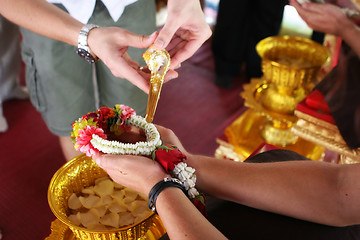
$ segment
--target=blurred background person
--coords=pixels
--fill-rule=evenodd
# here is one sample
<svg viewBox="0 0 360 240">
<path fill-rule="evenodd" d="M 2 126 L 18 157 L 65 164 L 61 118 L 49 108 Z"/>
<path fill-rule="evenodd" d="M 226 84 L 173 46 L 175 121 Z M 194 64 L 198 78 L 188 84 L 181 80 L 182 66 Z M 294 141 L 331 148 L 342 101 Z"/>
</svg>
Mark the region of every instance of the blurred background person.
<svg viewBox="0 0 360 240">
<path fill-rule="evenodd" d="M 261 40 L 269 36 L 277 35 L 280 29 L 284 8 L 288 1 L 284 0 L 269 1 L 265 0 L 244 0 L 238 1 L 224 0 L 220 0 L 217 18 L 213 36 L 212 49 L 214 57 L 216 78 L 215 83 L 219 86 L 226 88 L 231 88 L 232 78 L 239 74 L 243 62 L 246 68 L 246 76 L 250 78 L 262 77 L 261 63 L 261 59 L 257 53 L 255 48 L 257 43 Z"/>
<path fill-rule="evenodd" d="M 19 30 L 18 26 L 12 23 L 0 15 L 0 132 L 5 132 L 8 128 L 8 124 L 4 115 L 3 114 L 3 109 L 2 105 L 6 100 L 13 99 L 28 99 L 28 94 L 26 88 L 21 86 L 19 78 L 19 74 L 21 61 L 20 52 L 20 37 Z"/>
</svg>

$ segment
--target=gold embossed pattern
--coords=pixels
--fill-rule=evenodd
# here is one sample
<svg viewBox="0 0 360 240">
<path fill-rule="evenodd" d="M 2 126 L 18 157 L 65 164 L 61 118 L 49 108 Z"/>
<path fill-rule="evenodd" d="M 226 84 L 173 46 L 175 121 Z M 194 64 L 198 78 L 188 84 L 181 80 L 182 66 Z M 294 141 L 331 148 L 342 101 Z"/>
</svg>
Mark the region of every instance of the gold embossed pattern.
<svg viewBox="0 0 360 240">
<path fill-rule="evenodd" d="M 96 179 L 107 176 L 107 173 L 100 168 L 96 164 L 91 158 L 84 155 L 81 155 L 62 166 L 54 175 L 50 183 L 48 191 L 48 202 L 51 209 L 54 214 L 64 225 L 71 230 L 73 236 L 79 239 L 104 240 L 135 239 L 144 238 L 149 231 L 156 232 L 163 235 L 165 230 L 160 220 L 156 214 L 152 214 L 141 222 L 118 229 L 102 231 L 94 231 L 75 225 L 67 218 L 68 208 L 68 199 L 73 192 L 80 192 L 83 187 L 93 185 Z M 56 223 L 51 229 L 61 231 L 53 234 L 55 235 L 65 235 L 65 230 Z M 55 239 L 51 238 L 47 240 Z"/>
<path fill-rule="evenodd" d="M 142 55 L 148 67 L 151 72 L 150 89 L 147 105 L 146 114 L 145 118 L 148 123 L 152 122 L 154 117 L 157 105 L 160 95 L 165 76 L 169 68 L 170 64 L 170 57 L 169 53 L 165 50 L 155 50 L 151 47 Z"/>
</svg>

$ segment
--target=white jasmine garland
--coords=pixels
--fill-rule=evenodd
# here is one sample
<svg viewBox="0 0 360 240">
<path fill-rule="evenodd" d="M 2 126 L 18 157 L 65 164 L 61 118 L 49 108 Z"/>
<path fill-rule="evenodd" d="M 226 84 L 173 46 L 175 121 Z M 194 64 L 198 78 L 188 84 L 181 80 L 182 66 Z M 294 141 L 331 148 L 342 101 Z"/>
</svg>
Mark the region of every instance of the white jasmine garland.
<svg viewBox="0 0 360 240">
<path fill-rule="evenodd" d="M 179 162 L 181 163 L 176 164 L 173 171 L 170 172 L 175 176 L 175 177 L 181 181 L 185 188 L 188 192 L 188 196 L 192 199 L 199 195 L 199 193 L 195 187 L 196 180 L 195 169 L 191 167 L 187 166 L 187 164 L 183 162 Z"/>
<path fill-rule="evenodd" d="M 96 134 L 92 134 L 92 138 L 90 141 L 93 146 L 100 151 L 104 153 L 117 154 L 142 155 L 149 156 L 156 148 L 156 147 L 161 145 L 162 143 L 159 132 L 157 130 L 154 124 L 150 123 L 147 123 L 143 117 L 136 115 L 132 115 L 127 121 L 127 125 L 134 126 L 144 130 L 146 137 L 146 142 L 141 141 L 134 144 L 118 142 L 119 141 L 107 140 L 102 138 Z"/>
</svg>

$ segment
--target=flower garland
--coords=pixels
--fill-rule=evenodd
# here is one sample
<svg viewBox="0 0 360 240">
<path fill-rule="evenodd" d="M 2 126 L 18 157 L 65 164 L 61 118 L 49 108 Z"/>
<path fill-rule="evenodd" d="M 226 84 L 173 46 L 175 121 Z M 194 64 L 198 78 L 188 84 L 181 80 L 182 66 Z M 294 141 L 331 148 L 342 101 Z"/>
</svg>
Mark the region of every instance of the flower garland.
<svg viewBox="0 0 360 240">
<path fill-rule="evenodd" d="M 103 107 L 94 112 L 91 112 L 80 118 L 72 124 L 73 130 L 71 136 L 75 149 L 84 153 L 88 156 L 92 156 L 100 151 L 104 153 L 119 154 L 141 155 L 150 156 L 157 146 L 161 145 L 160 135 L 154 125 L 145 121 L 141 116 L 135 115 L 136 113 L 133 109 L 124 105 L 117 105 L 113 108 Z M 110 140 L 107 138 L 115 138 L 131 128 L 129 126 L 134 126 L 144 130 L 147 141 L 140 141 L 134 144 L 130 143 L 123 143 L 116 140 Z"/>
<path fill-rule="evenodd" d="M 154 124 L 146 122 L 144 118 L 137 115 L 133 109 L 124 105 L 115 105 L 115 108 L 102 107 L 95 112 L 91 112 L 80 118 L 72 124 L 73 130 L 71 134 L 71 138 L 74 144 L 75 149 L 79 151 L 84 152 L 87 156 L 91 156 L 99 152 L 114 154 L 131 155 L 137 155 L 152 156 L 152 159 L 160 163 L 164 170 L 173 177 L 179 179 L 187 191 L 189 198 L 200 211 L 206 216 L 205 200 L 204 196 L 199 193 L 195 187 L 196 180 L 195 169 L 189 166 L 185 163 L 186 157 L 177 147 L 170 145 L 163 145 L 158 132 Z M 130 126 L 134 126 L 144 130 L 147 141 L 140 141 L 136 143 L 123 143 L 113 139 L 125 132 L 131 130 Z"/>
<path fill-rule="evenodd" d="M 152 155 L 153 160 L 155 160 L 160 163 L 166 172 L 172 176 L 180 180 L 183 185 L 187 191 L 189 198 L 202 214 L 207 218 L 207 213 L 206 208 L 205 199 L 203 195 L 199 193 L 195 187 L 196 181 L 195 169 L 189 166 L 184 162 L 187 158 L 176 146 L 170 145 L 161 145 L 156 148 Z"/>
</svg>

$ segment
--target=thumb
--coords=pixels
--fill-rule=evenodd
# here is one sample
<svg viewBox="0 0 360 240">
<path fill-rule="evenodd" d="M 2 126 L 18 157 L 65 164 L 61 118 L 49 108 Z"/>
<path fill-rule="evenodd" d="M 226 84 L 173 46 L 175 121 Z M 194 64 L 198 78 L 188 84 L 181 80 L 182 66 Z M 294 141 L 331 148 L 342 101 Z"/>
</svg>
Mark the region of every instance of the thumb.
<svg viewBox="0 0 360 240">
<path fill-rule="evenodd" d="M 163 49 L 166 48 L 169 43 L 174 35 L 178 28 L 176 22 L 171 21 L 167 21 L 164 26 L 160 31 L 158 36 L 157 37 L 154 44 L 155 48 L 159 49 Z"/>
<path fill-rule="evenodd" d="M 97 165 L 102 168 L 109 168 L 114 167 L 116 159 L 113 158 L 114 155 L 109 154 L 97 153 L 92 156 L 92 158 Z"/>
<path fill-rule="evenodd" d="M 126 40 L 127 40 L 128 47 L 129 46 L 137 48 L 146 48 L 150 46 L 155 40 L 158 34 L 155 30 L 151 35 L 148 36 L 144 35 L 139 35 L 129 32 L 129 33 Z"/>
</svg>

